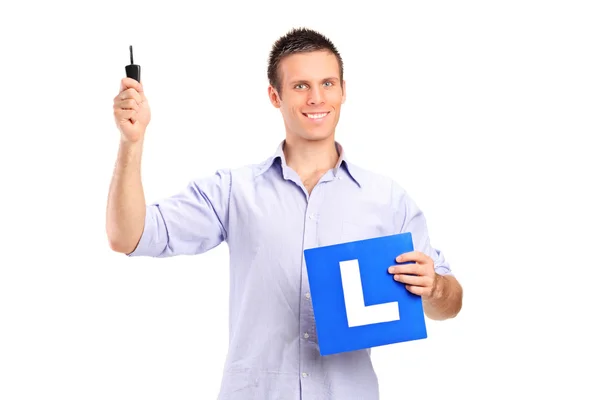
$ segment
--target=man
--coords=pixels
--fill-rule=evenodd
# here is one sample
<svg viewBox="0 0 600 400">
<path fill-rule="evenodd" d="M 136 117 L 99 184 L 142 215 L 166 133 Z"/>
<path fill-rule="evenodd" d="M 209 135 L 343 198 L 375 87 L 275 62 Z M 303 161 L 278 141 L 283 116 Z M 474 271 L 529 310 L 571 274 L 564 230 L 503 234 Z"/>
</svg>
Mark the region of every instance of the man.
<svg viewBox="0 0 600 400">
<path fill-rule="evenodd" d="M 150 120 L 150 109 L 141 84 L 128 78 L 122 79 L 121 92 L 114 98 L 114 115 L 122 137 L 109 195 L 107 213 L 107 232 L 112 250 L 132 256 L 168 257 L 183 254 L 201 254 L 226 241 L 230 250 L 230 341 L 220 392 L 221 399 L 379 399 L 378 381 L 371 364 L 370 349 L 320 357 L 303 252 L 307 248 L 411 231 L 416 251 L 399 256 L 398 262 L 413 262 L 390 268 L 390 277 L 422 297 L 426 316 L 438 320 L 455 317 L 462 306 L 462 291 L 442 253 L 431 247 L 423 214 L 402 188 L 391 180 L 350 163 L 334 136 L 345 94 L 342 59 L 333 44 L 318 32 L 296 28 L 274 43 L 270 56 L 268 72 L 270 102 L 281 111 L 285 128 L 285 138 L 272 156 L 260 163 L 239 168 L 218 170 L 214 175 L 192 181 L 180 194 L 146 206 L 140 175 L 140 163 L 145 130 Z"/>
</svg>

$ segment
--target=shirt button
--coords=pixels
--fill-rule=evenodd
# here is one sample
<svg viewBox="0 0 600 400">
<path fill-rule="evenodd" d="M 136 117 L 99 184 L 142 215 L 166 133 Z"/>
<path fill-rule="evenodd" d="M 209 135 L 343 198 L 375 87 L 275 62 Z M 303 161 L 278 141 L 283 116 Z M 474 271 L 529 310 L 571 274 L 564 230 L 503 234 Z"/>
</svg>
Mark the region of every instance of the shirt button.
<svg viewBox="0 0 600 400">
<path fill-rule="evenodd" d="M 310 299 L 310 294 L 308 291 L 305 295 L 306 299 Z"/>
<path fill-rule="evenodd" d="M 308 377 L 308 375 L 305 371 L 304 373 L 303 371 L 302 376 L 304 378 Z"/>
<path fill-rule="evenodd" d="M 304 338 L 307 339 L 309 338 L 309 334 L 308 333 L 304 333 Z"/>
<path fill-rule="evenodd" d="M 312 221 L 313 220 L 315 219 L 315 214 L 310 214 L 309 217 Z"/>
</svg>

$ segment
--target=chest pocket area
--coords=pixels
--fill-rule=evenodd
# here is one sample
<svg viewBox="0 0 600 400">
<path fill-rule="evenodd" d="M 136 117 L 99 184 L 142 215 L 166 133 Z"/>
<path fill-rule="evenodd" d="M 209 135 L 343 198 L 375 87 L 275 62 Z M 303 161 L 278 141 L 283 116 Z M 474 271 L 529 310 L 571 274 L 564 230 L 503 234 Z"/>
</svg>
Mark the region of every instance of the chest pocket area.
<svg viewBox="0 0 600 400">
<path fill-rule="evenodd" d="M 357 221 L 347 219 L 342 221 L 341 242 L 349 242 L 368 239 L 386 235 L 388 234 L 384 226 L 376 221 L 363 221 L 360 223 Z"/>
<path fill-rule="evenodd" d="M 342 223 L 341 238 L 340 238 L 342 242 L 348 242 L 365 239 L 368 237 L 365 234 L 366 229 L 362 229 L 359 225 L 352 221 L 348 220 L 344 220 Z"/>
<path fill-rule="evenodd" d="M 340 207 L 327 213 L 322 214 L 319 222 L 318 237 L 319 245 L 323 246 L 369 239 L 392 234 L 393 228 L 390 218 L 385 215 L 379 209 L 362 211 L 359 215 L 354 209 L 366 209 L 358 207 L 348 208 Z"/>
</svg>

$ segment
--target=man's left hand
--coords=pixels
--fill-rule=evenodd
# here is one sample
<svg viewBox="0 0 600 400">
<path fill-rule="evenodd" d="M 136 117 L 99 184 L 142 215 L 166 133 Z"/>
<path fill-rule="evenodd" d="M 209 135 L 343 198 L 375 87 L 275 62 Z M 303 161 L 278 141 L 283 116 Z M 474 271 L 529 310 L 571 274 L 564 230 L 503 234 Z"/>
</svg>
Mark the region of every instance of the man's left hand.
<svg viewBox="0 0 600 400">
<path fill-rule="evenodd" d="M 415 251 L 401 254 L 396 258 L 396 262 L 400 263 L 409 262 L 415 263 L 392 266 L 388 268 L 388 272 L 394 275 L 394 279 L 400 283 L 404 283 L 408 291 L 414 294 L 419 295 L 425 299 L 431 298 L 435 295 L 439 280 L 439 275 L 435 272 L 433 259 L 423 253 Z"/>
</svg>

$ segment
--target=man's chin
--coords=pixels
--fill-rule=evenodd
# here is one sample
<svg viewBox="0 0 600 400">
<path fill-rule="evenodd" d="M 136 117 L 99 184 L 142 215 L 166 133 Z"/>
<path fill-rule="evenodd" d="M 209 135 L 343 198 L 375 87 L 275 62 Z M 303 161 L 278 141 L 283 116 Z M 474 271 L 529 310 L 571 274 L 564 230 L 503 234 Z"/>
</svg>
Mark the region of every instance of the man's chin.
<svg viewBox="0 0 600 400">
<path fill-rule="evenodd" d="M 321 141 L 329 139 L 333 136 L 333 132 L 331 131 L 306 131 L 299 135 L 303 139 L 309 141 Z"/>
</svg>

